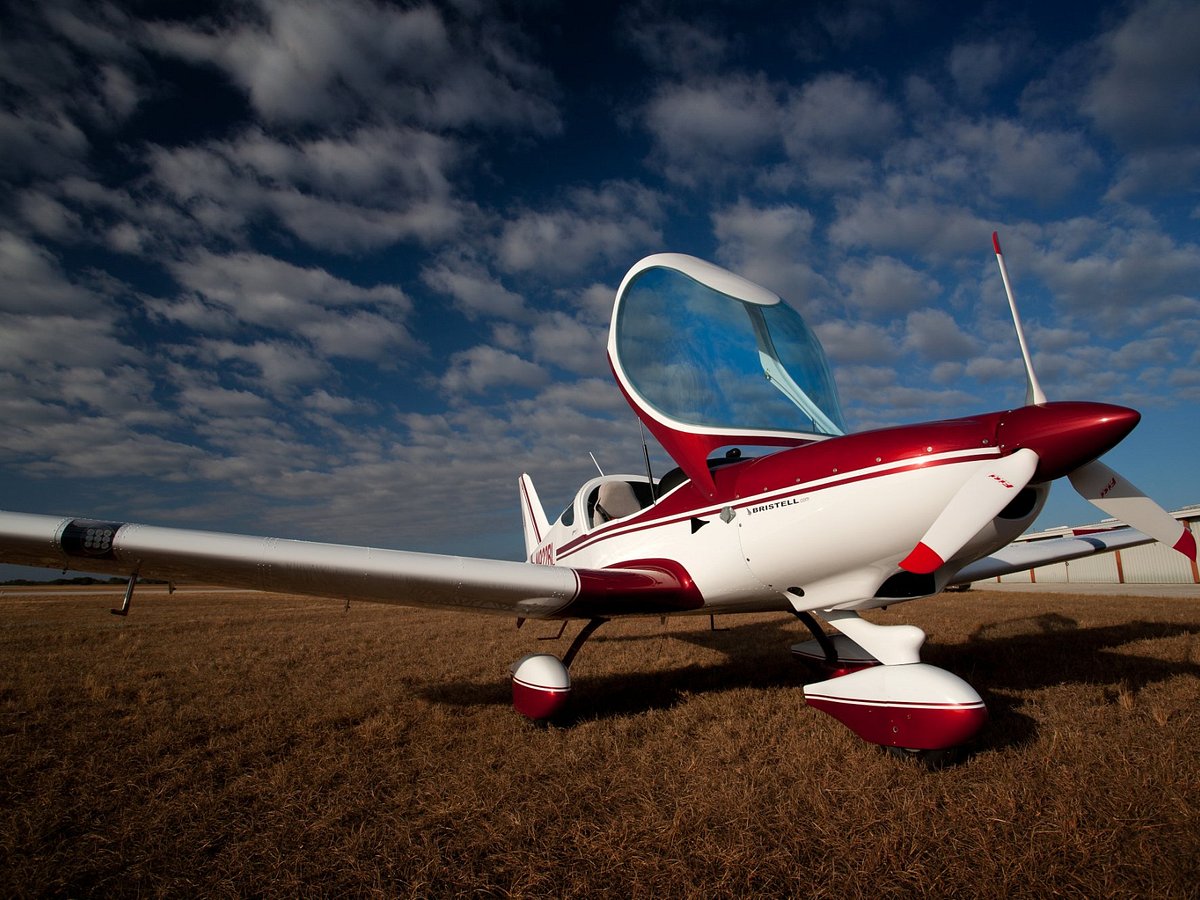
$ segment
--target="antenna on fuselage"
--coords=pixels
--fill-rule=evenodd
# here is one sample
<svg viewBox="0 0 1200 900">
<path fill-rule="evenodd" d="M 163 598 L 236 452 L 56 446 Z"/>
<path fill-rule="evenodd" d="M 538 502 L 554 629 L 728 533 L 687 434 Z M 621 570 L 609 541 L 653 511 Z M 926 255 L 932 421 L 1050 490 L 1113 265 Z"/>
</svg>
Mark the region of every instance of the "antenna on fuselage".
<svg viewBox="0 0 1200 900">
<path fill-rule="evenodd" d="M 653 504 L 657 504 L 657 492 L 652 473 L 651 465 L 648 450 L 648 446 L 644 428 L 640 417 L 638 421 L 644 458 L 646 469 L 648 483 Z"/>
<path fill-rule="evenodd" d="M 605 474 L 600 466 L 593 453 L 589 450 L 589 455 L 600 474 L 604 478 Z"/>
</svg>

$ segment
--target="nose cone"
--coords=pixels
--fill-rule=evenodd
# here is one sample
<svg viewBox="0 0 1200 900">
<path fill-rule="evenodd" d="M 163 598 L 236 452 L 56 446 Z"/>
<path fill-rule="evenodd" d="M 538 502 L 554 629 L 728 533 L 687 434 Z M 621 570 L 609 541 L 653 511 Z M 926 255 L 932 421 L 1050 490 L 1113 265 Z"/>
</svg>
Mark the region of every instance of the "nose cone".
<svg viewBox="0 0 1200 900">
<path fill-rule="evenodd" d="M 1040 458 L 1032 482 L 1043 482 L 1061 477 L 1104 454 L 1130 433 L 1140 420 L 1140 413 L 1132 409 L 1115 405 L 1090 402 L 1055 402 L 1036 406 L 1027 406 L 1014 410 L 1006 416 L 997 429 L 997 441 L 1006 454 L 1022 448 L 1032 449 Z"/>
</svg>

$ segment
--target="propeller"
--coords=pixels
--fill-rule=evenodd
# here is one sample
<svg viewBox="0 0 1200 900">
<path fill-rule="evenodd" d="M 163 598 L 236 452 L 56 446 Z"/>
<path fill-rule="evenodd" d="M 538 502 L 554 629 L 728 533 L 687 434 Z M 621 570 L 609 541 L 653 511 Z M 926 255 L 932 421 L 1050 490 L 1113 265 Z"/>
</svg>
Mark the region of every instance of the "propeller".
<svg viewBox="0 0 1200 900">
<path fill-rule="evenodd" d="M 996 231 L 992 239 L 1025 365 L 1027 385 L 1026 406 L 1011 413 L 1000 427 L 1008 454 L 978 470 L 956 492 L 914 548 L 899 564 L 903 570 L 925 575 L 939 568 L 1001 511 L 1021 489 L 1034 480 L 1041 482 L 1067 475 L 1076 491 L 1099 509 L 1193 559 L 1197 558 L 1196 540 L 1189 530 L 1135 486 L 1097 459 L 1127 435 L 1141 418 L 1136 411 L 1108 404 L 1048 401 L 1037 379 Z"/>
<path fill-rule="evenodd" d="M 1068 477 L 1072 485 L 1081 496 L 1111 516 L 1191 558 L 1196 560 L 1197 548 L 1195 537 L 1187 527 L 1170 515 L 1135 486 L 1099 460 L 1095 460 L 1069 473 Z"/>
<path fill-rule="evenodd" d="M 996 255 L 1024 362 L 1026 371 L 1027 385 L 1026 405 L 1045 404 L 1047 399 L 1037 379 L 1015 299 L 1012 289 L 1007 269 L 1000 246 L 997 232 L 993 232 L 992 238 L 994 250 Z"/>
<path fill-rule="evenodd" d="M 929 574 L 937 569 L 1011 502 L 1033 477 L 1039 462 L 1038 454 L 1024 447 L 1009 456 L 1000 458 L 986 468 L 982 468 L 966 481 L 935 520 L 915 548 L 900 564 L 901 569 L 920 574 Z"/>
</svg>

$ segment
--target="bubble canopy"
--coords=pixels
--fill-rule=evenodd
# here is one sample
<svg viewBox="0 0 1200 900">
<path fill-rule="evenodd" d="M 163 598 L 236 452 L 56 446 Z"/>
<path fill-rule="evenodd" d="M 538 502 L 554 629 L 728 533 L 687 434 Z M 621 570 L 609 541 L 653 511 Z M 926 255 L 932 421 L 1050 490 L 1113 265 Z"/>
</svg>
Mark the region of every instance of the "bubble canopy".
<svg viewBox="0 0 1200 900">
<path fill-rule="evenodd" d="M 679 254 L 660 254 L 645 258 L 631 269 L 618 292 L 610 331 L 609 352 L 614 371 L 632 405 L 682 466 L 692 468 L 675 450 L 691 455 L 731 443 L 799 444 L 845 433 L 837 392 L 821 346 L 798 312 L 770 291 L 705 261 Z M 664 433 L 704 440 L 663 441 Z"/>
</svg>

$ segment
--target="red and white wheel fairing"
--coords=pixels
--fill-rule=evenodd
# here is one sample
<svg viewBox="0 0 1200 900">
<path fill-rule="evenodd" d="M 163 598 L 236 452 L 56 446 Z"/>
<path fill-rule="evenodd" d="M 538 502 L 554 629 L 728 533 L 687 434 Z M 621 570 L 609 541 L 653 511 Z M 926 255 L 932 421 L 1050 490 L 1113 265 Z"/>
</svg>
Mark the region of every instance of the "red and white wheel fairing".
<svg viewBox="0 0 1200 900">
<path fill-rule="evenodd" d="M 569 672 L 558 658 L 549 654 L 528 654 L 511 667 L 513 696 L 513 705 L 517 712 L 530 719 L 541 720 L 551 718 L 565 707 L 571 691 Z"/>
<path fill-rule="evenodd" d="M 977 692 L 958 676 L 929 664 L 913 664 L 877 666 L 804 687 L 806 703 L 839 720 L 866 741 L 876 744 L 922 750 L 937 750 L 960 746 L 975 736 L 987 721 L 987 709 Z"/>
</svg>

